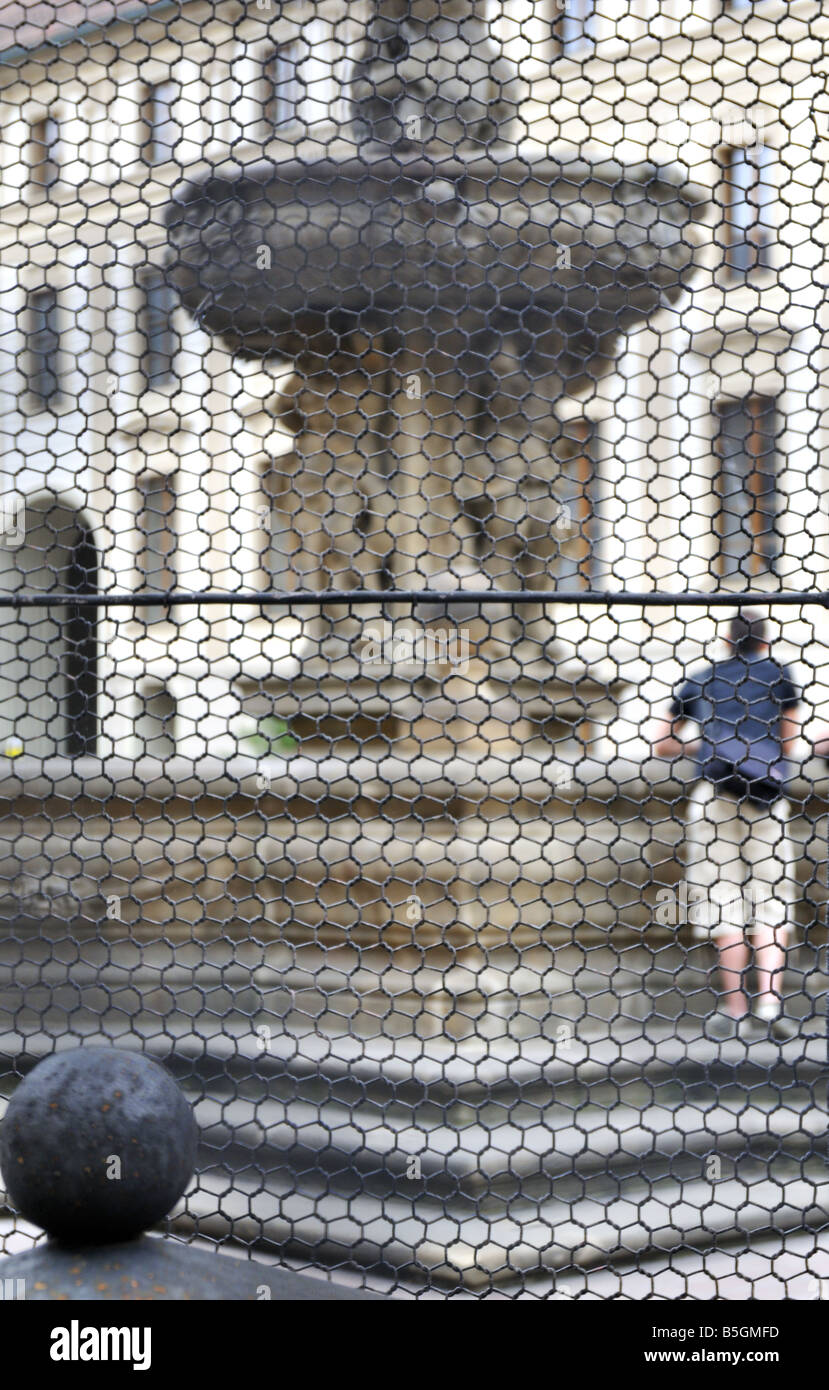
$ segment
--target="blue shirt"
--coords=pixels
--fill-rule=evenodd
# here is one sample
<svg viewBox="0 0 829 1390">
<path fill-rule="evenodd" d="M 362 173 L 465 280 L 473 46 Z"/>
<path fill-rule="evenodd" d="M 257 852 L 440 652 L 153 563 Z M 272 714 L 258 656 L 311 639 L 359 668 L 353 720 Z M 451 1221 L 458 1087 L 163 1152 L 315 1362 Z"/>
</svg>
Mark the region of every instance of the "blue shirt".
<svg viewBox="0 0 829 1390">
<path fill-rule="evenodd" d="M 736 656 L 709 666 L 675 690 L 671 706 L 671 716 L 692 718 L 700 725 L 702 738 L 697 755 L 699 775 L 711 781 L 726 784 L 726 789 L 768 800 L 780 795 L 786 772 L 780 733 L 782 713 L 799 703 L 800 696 L 787 669 L 760 652 Z"/>
</svg>

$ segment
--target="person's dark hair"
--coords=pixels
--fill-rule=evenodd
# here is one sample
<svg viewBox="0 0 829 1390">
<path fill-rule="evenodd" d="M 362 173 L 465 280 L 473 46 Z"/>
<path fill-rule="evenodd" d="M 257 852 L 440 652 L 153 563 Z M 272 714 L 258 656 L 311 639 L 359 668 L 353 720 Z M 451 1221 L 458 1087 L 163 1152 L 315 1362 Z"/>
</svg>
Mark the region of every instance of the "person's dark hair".
<svg viewBox="0 0 829 1390">
<path fill-rule="evenodd" d="M 742 655 L 747 655 L 755 651 L 767 641 L 766 628 L 766 620 L 756 613 L 744 611 L 732 619 L 729 632 L 729 641 L 737 654 Z"/>
</svg>

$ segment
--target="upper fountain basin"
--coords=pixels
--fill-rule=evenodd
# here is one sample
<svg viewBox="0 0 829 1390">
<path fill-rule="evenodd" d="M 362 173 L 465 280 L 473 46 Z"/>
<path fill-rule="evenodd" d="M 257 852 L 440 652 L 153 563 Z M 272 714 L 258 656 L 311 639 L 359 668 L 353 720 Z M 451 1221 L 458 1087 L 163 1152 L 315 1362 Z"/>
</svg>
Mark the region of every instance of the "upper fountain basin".
<svg viewBox="0 0 829 1390">
<path fill-rule="evenodd" d="M 555 370 L 569 380 L 611 353 L 617 337 L 680 296 L 692 270 L 708 199 L 668 171 L 645 165 L 633 168 L 578 159 L 433 161 L 421 156 L 407 159 L 383 153 L 338 163 L 332 161 L 269 163 L 208 173 L 179 185 L 167 214 L 170 245 L 167 276 L 200 324 L 238 354 L 287 356 L 336 352 L 344 335 L 359 329 L 373 336 L 388 331 L 457 348 L 459 342 L 486 359 L 508 337 L 527 370 Z"/>
</svg>

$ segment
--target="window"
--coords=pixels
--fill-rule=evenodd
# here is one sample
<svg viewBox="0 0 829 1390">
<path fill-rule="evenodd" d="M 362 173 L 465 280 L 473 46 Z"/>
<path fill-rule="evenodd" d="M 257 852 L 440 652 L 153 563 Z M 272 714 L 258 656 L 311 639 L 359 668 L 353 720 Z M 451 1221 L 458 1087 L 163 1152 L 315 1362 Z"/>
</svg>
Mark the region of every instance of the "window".
<svg viewBox="0 0 829 1390">
<path fill-rule="evenodd" d="M 55 115 L 48 113 L 32 124 L 29 146 L 28 159 L 32 183 L 39 189 L 47 189 L 54 185 L 59 175 L 59 125 Z"/>
<path fill-rule="evenodd" d="M 563 588 L 589 589 L 595 576 L 595 558 L 596 526 L 595 507 L 596 478 L 594 433 L 591 421 L 575 420 L 565 424 L 563 435 L 554 446 L 560 472 L 555 489 L 557 512 L 551 530 L 559 548 L 555 566 L 557 582 Z"/>
<path fill-rule="evenodd" d="M 0 588 L 5 596 L 21 590 L 44 594 L 44 605 L 30 606 L 16 617 L 9 614 L 0 625 L 0 706 L 4 739 L 8 732 L 18 737 L 26 754 L 38 757 L 95 755 L 97 747 L 98 719 L 98 608 L 74 601 L 80 595 L 94 595 L 98 588 L 98 558 L 94 534 L 78 510 L 61 503 L 53 493 L 30 498 L 22 518 L 22 544 L 14 549 L 0 548 Z M 67 604 L 49 603 L 47 594 L 69 595 Z"/>
<path fill-rule="evenodd" d="M 156 388 L 172 380 L 175 352 L 177 344 L 172 318 L 176 300 L 171 289 L 166 283 L 162 272 L 152 268 L 139 277 L 144 299 L 140 311 L 140 330 L 143 341 L 141 368 L 148 388 Z"/>
<path fill-rule="evenodd" d="M 598 21 L 595 0 L 567 0 L 559 22 L 559 33 L 563 50 L 566 56 L 576 59 L 588 56 L 593 52 L 598 34 Z"/>
<path fill-rule="evenodd" d="M 147 88 L 144 111 L 146 131 L 144 153 L 147 162 L 153 165 L 164 163 L 174 158 L 176 146 L 183 136 L 174 115 L 179 93 L 178 85 L 171 81 L 165 81 Z"/>
<path fill-rule="evenodd" d="M 144 588 L 153 591 L 171 591 L 175 585 L 174 559 L 176 546 L 174 526 L 175 512 L 175 497 L 171 480 L 161 475 L 146 475 L 140 479 L 141 507 L 139 518 L 139 565 Z M 169 615 L 171 609 L 162 605 L 151 605 L 136 611 L 140 617 L 142 611 L 146 622 L 158 621 Z"/>
<path fill-rule="evenodd" d="M 733 280 L 745 279 L 751 271 L 768 267 L 770 263 L 770 247 L 772 234 L 771 207 L 774 197 L 772 177 L 772 150 L 759 144 L 746 148 L 733 148 L 725 151 L 725 173 L 722 186 L 724 257 L 728 277 Z"/>
<path fill-rule="evenodd" d="M 57 292 L 53 287 L 44 287 L 29 293 L 25 313 L 25 374 L 28 389 L 35 408 L 45 409 L 57 404 L 60 396 L 60 377 L 59 373 L 60 339 L 59 306 Z"/>
<path fill-rule="evenodd" d="M 267 129 L 274 131 L 298 121 L 300 104 L 303 94 L 303 85 L 299 77 L 300 58 L 297 44 L 288 44 L 278 47 L 266 61 L 265 78 L 264 120 Z"/>
<path fill-rule="evenodd" d="M 715 408 L 718 421 L 717 446 L 719 472 L 714 491 L 720 506 L 715 520 L 720 540 L 718 569 L 721 576 L 740 574 L 750 578 L 772 570 L 779 551 L 779 537 L 774 527 L 778 510 L 776 439 L 778 424 L 776 403 L 768 398 L 751 397 L 741 401 L 722 403 Z"/>
</svg>

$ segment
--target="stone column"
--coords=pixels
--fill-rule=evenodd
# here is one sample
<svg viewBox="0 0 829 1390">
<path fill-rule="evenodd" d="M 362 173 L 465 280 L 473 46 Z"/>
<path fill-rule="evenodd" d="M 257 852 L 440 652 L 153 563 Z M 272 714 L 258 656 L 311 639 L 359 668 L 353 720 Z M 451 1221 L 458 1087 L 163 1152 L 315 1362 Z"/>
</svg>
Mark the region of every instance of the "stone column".
<svg viewBox="0 0 829 1390">
<path fill-rule="evenodd" d="M 388 588 L 389 564 L 394 542 L 392 523 L 394 504 L 390 483 L 390 359 L 381 339 L 371 341 L 356 333 L 348 343 L 352 351 L 312 364 L 299 359 L 296 372 L 283 393 L 288 421 L 296 431 L 293 450 L 283 458 L 279 509 L 296 539 L 296 552 L 289 558 L 297 589 L 314 591 Z M 305 634 L 322 642 L 329 656 L 345 656 L 362 625 L 380 614 L 363 606 L 350 612 L 343 604 L 302 610 Z"/>
</svg>

